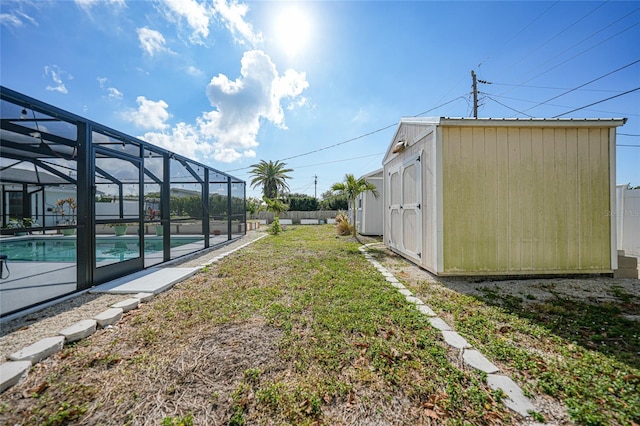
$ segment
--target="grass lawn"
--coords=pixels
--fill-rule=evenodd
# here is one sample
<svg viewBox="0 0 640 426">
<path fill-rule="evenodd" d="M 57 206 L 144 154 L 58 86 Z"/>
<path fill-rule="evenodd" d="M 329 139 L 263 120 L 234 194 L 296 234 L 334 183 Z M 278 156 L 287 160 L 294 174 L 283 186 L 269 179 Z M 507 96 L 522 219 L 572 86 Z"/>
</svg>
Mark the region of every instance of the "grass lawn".
<svg viewBox="0 0 640 426">
<path fill-rule="evenodd" d="M 332 226 L 291 227 L 279 236 L 268 236 L 216 264 L 124 316 L 116 326 L 98 332 L 34 366 L 26 381 L 0 395 L 0 424 L 184 424 L 256 425 L 383 424 L 518 424 L 523 420 L 503 406 L 500 393 L 487 387 L 485 374 L 464 367 L 457 352 L 448 347 L 424 317 L 396 291 L 358 251 L 359 244 L 346 237 L 336 238 Z M 533 397 L 543 395 L 566 404 L 573 420 L 583 424 L 632 424 L 640 422 L 640 348 L 638 324 L 619 317 L 621 306 L 541 304 L 539 310 L 527 311 L 520 302 L 490 293 L 481 298 L 460 294 L 433 283 L 406 281 L 406 285 Z M 636 307 L 638 302 L 620 293 L 621 302 Z M 387 254 L 373 252 L 382 262 Z"/>
</svg>

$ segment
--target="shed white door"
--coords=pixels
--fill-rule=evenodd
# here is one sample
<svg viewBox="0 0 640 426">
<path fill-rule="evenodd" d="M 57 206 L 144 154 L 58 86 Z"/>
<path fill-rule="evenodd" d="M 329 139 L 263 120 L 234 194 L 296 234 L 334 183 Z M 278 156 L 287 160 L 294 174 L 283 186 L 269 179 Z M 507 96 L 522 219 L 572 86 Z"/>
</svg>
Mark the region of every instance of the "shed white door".
<svg viewBox="0 0 640 426">
<path fill-rule="evenodd" d="M 390 229 L 389 246 L 401 251 L 420 263 L 422 242 L 421 169 L 420 154 L 408 158 L 403 164 L 389 171 L 389 186 L 390 190 L 388 207 L 390 220 L 389 229 Z"/>
</svg>

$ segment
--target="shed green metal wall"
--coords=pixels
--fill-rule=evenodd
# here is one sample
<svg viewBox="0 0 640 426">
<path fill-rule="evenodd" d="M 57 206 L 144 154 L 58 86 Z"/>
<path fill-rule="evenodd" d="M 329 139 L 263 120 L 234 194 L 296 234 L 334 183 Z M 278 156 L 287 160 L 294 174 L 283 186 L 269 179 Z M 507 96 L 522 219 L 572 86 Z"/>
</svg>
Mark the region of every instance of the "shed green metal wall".
<svg viewBox="0 0 640 426">
<path fill-rule="evenodd" d="M 611 272 L 611 218 L 607 213 L 610 208 L 610 173 L 609 128 L 561 127 L 453 127 L 442 127 L 443 213 L 443 275 L 455 274 L 586 273 Z"/>
</svg>

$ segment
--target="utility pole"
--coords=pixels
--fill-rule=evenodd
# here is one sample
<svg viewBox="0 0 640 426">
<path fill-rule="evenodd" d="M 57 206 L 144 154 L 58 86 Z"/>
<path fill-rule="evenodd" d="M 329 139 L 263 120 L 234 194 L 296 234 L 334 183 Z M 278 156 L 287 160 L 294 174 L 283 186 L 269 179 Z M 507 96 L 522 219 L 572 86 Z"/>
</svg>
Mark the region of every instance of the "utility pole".
<svg viewBox="0 0 640 426">
<path fill-rule="evenodd" d="M 472 81 L 473 99 L 473 112 L 474 118 L 477 118 L 478 114 L 478 97 L 477 84 L 476 75 L 474 71 L 475 70 L 471 70 Z"/>
<path fill-rule="evenodd" d="M 317 175 L 314 175 L 314 198 L 317 199 Z"/>
</svg>

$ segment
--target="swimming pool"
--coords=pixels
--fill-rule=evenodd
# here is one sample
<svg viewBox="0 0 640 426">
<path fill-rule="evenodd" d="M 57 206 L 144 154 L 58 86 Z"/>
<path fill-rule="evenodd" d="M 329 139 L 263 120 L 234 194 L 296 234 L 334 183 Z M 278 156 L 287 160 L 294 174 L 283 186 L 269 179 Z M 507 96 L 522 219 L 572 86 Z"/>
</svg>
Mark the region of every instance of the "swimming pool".
<svg viewBox="0 0 640 426">
<path fill-rule="evenodd" d="M 0 239 L 0 253 L 7 255 L 9 261 L 56 262 L 77 262 L 77 251 L 76 238 L 69 236 L 54 236 L 38 237 L 34 236 L 17 239 Z M 139 241 L 137 237 L 98 237 L 96 241 L 96 262 L 122 261 L 138 257 L 139 253 Z M 145 256 L 162 252 L 163 237 L 146 237 L 144 251 Z M 171 248 L 202 241 L 203 237 L 176 237 L 172 236 L 170 242 Z"/>
</svg>

